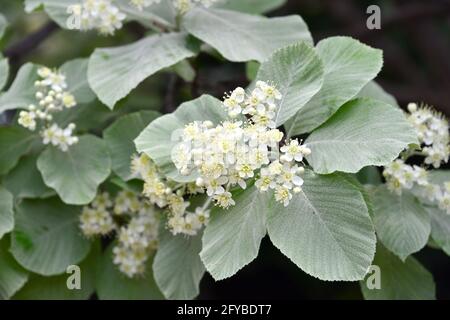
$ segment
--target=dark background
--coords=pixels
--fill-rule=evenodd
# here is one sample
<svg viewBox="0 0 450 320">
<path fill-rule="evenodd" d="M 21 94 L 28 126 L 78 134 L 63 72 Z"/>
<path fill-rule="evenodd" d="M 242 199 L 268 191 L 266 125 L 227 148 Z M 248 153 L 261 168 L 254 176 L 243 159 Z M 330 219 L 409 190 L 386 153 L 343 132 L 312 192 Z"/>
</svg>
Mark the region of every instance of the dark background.
<svg viewBox="0 0 450 320">
<path fill-rule="evenodd" d="M 384 68 L 377 80 L 385 89 L 396 97 L 403 108 L 409 102 L 425 102 L 433 105 L 448 116 L 450 115 L 450 0 L 391 0 L 377 1 L 341 0 L 290 0 L 284 6 L 269 14 L 273 16 L 300 14 L 308 25 L 316 42 L 329 36 L 349 35 L 384 51 Z M 114 37 L 104 38 L 92 33 L 73 32 L 59 29 L 42 13 L 24 14 L 21 0 L 0 0 L 0 11 L 5 14 L 12 25 L 6 37 L 0 44 L 4 54 L 10 58 L 13 75 L 23 63 L 30 61 L 55 67 L 70 59 L 89 56 L 95 47 L 123 45 L 141 38 L 147 32 L 139 24 L 130 23 Z M 326 282 L 315 279 L 301 271 L 274 247 L 266 237 L 263 241 L 259 257 L 231 279 L 216 283 L 207 274 L 201 284 L 201 299 L 225 298 L 322 299 L 362 299 L 358 283 Z M 186 83 L 172 73 L 161 73 L 145 81 L 122 105 L 137 105 L 141 108 L 171 112 L 180 102 L 192 99 L 203 93 L 208 93 L 220 98 L 223 93 L 239 85 L 246 85 L 248 81 L 245 75 L 245 65 L 229 63 L 202 53 L 193 63 L 198 73 L 193 83 Z M 441 299 L 450 299 L 450 258 L 440 251 L 426 248 L 416 256 L 434 275 L 437 286 L 437 296 Z M 366 25 L 366 8 L 374 3 L 381 7 L 381 30 L 367 30 Z M 105 117 L 105 128 L 112 120 L 106 108 L 98 114 Z"/>
</svg>

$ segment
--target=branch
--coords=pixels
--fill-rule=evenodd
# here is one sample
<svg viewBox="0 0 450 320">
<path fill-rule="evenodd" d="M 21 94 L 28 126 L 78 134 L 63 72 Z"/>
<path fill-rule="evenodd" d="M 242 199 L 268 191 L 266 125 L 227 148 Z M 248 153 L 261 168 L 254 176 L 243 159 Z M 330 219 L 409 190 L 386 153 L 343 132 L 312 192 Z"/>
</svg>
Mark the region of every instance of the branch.
<svg viewBox="0 0 450 320">
<path fill-rule="evenodd" d="M 17 60 L 25 56 L 37 47 L 55 31 L 58 29 L 58 25 L 53 22 L 49 22 L 43 26 L 35 32 L 30 34 L 26 37 L 5 50 L 4 55 L 12 60 Z"/>
</svg>

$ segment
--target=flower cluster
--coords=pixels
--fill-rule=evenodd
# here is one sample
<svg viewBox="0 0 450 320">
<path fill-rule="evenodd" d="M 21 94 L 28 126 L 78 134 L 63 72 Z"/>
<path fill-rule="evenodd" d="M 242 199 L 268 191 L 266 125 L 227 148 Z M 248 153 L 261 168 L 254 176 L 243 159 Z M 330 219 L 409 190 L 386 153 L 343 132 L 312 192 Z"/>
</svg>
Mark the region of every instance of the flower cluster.
<svg viewBox="0 0 450 320">
<path fill-rule="evenodd" d="M 156 166 L 146 154 L 133 157 L 131 169 L 134 176 L 144 180 L 144 188 L 143 192 L 147 197 L 151 203 L 161 208 L 167 209 L 169 215 L 168 226 L 174 235 L 178 234 L 195 235 L 204 226 L 208 223 L 209 217 L 209 210 L 207 210 L 207 202 L 204 206 L 195 208 L 195 212 L 187 211 L 191 204 L 183 198 L 188 195 L 191 196 L 202 192 L 203 190 L 195 186 L 195 184 L 181 184 L 177 185 L 160 175 Z"/>
<path fill-rule="evenodd" d="M 117 231 L 117 244 L 113 249 L 114 258 L 113 262 L 119 266 L 120 271 L 131 277 L 141 274 L 145 271 L 145 264 L 148 259 L 157 246 L 158 242 L 159 216 L 153 206 L 131 191 L 120 191 L 113 200 L 107 192 L 99 194 L 89 206 L 84 207 L 80 219 L 80 227 L 84 234 L 89 237 L 98 236 L 105 236 L 109 234 L 113 231 Z"/>
<path fill-rule="evenodd" d="M 237 88 L 225 98 L 223 104 L 231 118 L 240 118 L 235 120 L 225 121 L 215 127 L 211 121 L 189 123 L 184 129 L 181 135 L 181 142 L 175 146 L 172 152 L 172 159 L 179 172 L 184 175 L 195 174 L 199 176 L 196 181 L 197 187 L 204 189 L 209 197 L 213 199 L 217 205 L 223 208 L 227 208 L 235 204 L 232 196 L 231 189 L 237 186 L 245 190 L 247 184 L 246 180 L 256 178 L 256 185 L 260 191 L 275 190 L 275 199 L 287 206 L 292 197 L 291 191 L 295 193 L 300 192 L 303 181 L 300 176 L 304 170 L 300 164 L 305 155 L 310 154 L 310 149 L 300 144 L 298 140 L 290 140 L 279 150 L 279 144 L 283 137 L 283 133 L 275 128 L 276 104 L 282 97 L 280 93 L 275 87 L 259 80 L 253 91 L 247 95 L 243 88 Z"/>
<path fill-rule="evenodd" d="M 411 103 L 407 106 L 410 113 L 408 119 L 415 129 L 417 133 L 419 141 L 423 146 L 422 151 L 425 157 L 425 164 L 431 165 L 435 168 L 439 168 L 442 163 L 448 163 L 450 152 L 450 138 L 448 128 L 449 128 L 448 121 L 439 113 L 426 106 L 418 107 L 416 103 Z"/>
<path fill-rule="evenodd" d="M 440 114 L 428 107 L 419 107 L 414 103 L 409 103 L 408 108 L 409 114 L 408 119 L 415 129 L 417 133 L 418 139 L 422 146 L 422 150 L 417 152 L 414 150 L 407 150 L 403 155 L 403 159 L 398 159 L 386 166 L 383 172 L 388 189 L 396 194 L 401 195 L 404 189 L 409 190 L 413 189 L 418 191 L 422 196 L 432 202 L 436 202 L 441 209 L 446 210 L 450 215 L 450 184 L 446 184 L 443 188 L 436 184 L 431 183 L 428 178 L 429 171 L 422 167 L 405 163 L 409 156 L 414 155 L 424 156 L 424 165 L 431 165 L 435 168 L 439 168 L 442 163 L 447 163 L 449 156 L 449 128 L 447 120 Z"/>
<path fill-rule="evenodd" d="M 108 0 L 84 0 L 81 4 L 71 5 L 69 8 L 78 24 L 77 27 L 81 30 L 90 30 L 97 29 L 101 34 L 108 35 L 113 35 L 115 31 L 122 28 L 123 22 L 126 18 L 125 14 L 119 10 L 117 6 L 113 5 L 112 1 Z M 143 3 L 147 1 L 139 1 Z"/>
<path fill-rule="evenodd" d="M 22 126 L 32 131 L 36 130 L 39 120 L 43 123 L 42 129 L 40 133 L 43 139 L 44 144 L 51 144 L 58 147 L 63 151 L 67 151 L 69 146 L 78 142 L 78 138 L 72 135 L 75 128 L 75 124 L 70 124 L 65 128 L 61 128 L 55 123 L 53 123 L 53 113 L 72 108 L 76 106 L 76 102 L 74 96 L 66 90 L 67 86 L 65 76 L 61 73 L 42 66 L 37 72 L 39 79 L 35 83 L 36 92 L 35 96 L 38 101 L 37 105 L 32 104 L 28 106 L 27 111 L 24 110 L 19 113 L 18 123 Z"/>
</svg>

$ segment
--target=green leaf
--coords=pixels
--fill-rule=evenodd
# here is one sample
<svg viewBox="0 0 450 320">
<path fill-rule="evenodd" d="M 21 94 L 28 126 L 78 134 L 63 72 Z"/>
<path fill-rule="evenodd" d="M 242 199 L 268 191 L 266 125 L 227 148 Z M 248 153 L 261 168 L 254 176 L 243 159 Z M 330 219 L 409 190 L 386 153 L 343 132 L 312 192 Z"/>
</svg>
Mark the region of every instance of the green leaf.
<svg viewBox="0 0 450 320">
<path fill-rule="evenodd" d="M 129 180 L 131 175 L 130 168 L 132 155 L 137 153 L 135 146 L 133 141 L 148 124 L 159 116 L 159 113 L 154 111 L 141 111 L 124 116 L 120 118 L 104 131 L 104 139 L 109 149 L 112 161 L 112 168 L 115 173 L 124 180 Z"/>
<path fill-rule="evenodd" d="M 5 187 L 17 198 L 39 198 L 54 194 L 54 191 L 47 187 L 44 183 L 41 174 L 38 170 L 36 165 L 38 154 L 33 154 L 35 155 L 25 156 L 20 160 L 15 168 L 10 171 L 3 181 Z"/>
<path fill-rule="evenodd" d="M 430 223 L 430 216 L 415 197 L 405 189 L 401 196 L 392 193 L 384 186 L 379 186 L 373 194 L 373 201 L 374 209 L 373 220 L 378 238 L 383 244 L 388 249 L 397 255 L 403 262 L 411 254 L 417 252 L 425 246 L 429 237 L 431 228 Z"/>
<path fill-rule="evenodd" d="M 256 79 L 258 71 L 260 67 L 260 63 L 259 63 L 255 61 L 250 61 L 246 63 L 246 75 L 248 80 L 252 81 Z"/>
<path fill-rule="evenodd" d="M 380 172 L 376 167 L 372 166 L 368 166 L 361 169 L 356 175 L 357 179 L 364 185 L 378 185 L 382 184 L 382 180 Z"/>
<path fill-rule="evenodd" d="M 2 57 L 0 53 L 0 90 L 2 90 L 5 86 L 8 80 L 9 72 L 9 66 L 8 59 Z M 1 109 L 1 104 L 0 107 Z"/>
<path fill-rule="evenodd" d="M 236 205 L 227 210 L 217 209 L 213 210 L 213 214 L 210 222 L 206 228 L 202 239 L 203 247 L 200 256 L 206 268 L 215 280 L 222 280 L 230 277 L 252 261 L 257 257 L 261 241 L 266 234 L 266 222 L 268 199 L 268 195 L 261 193 L 254 185 L 235 197 Z"/>
<path fill-rule="evenodd" d="M 96 49 L 90 58 L 88 70 L 88 77 L 90 85 L 101 101 L 112 109 L 119 100 L 125 97 L 145 79 L 158 71 L 171 66 L 187 58 L 195 55 L 195 51 L 188 47 L 187 38 L 185 34 L 179 33 L 171 33 L 162 35 L 152 35 L 129 45 L 119 47 Z"/>
<path fill-rule="evenodd" d="M 283 96 L 281 101 L 278 106 L 277 113 L 275 118 L 276 126 L 280 126 L 297 113 L 321 88 L 323 81 L 323 66 L 321 61 L 312 47 L 305 43 L 301 42 L 281 49 L 277 51 L 265 62 L 261 66 L 257 75 L 257 80 L 260 80 L 274 83 Z"/>
<path fill-rule="evenodd" d="M 98 297 L 102 300 L 161 300 L 163 297 L 157 286 L 153 277 L 152 266 L 153 259 L 151 257 L 147 262 L 147 266 L 146 273 L 142 276 L 133 278 L 129 278 L 124 274 L 120 272 L 117 266 L 113 263 L 112 259 L 113 253 L 112 254 L 113 244 L 108 247 L 108 248 L 102 255 L 100 263 L 98 264 L 96 282 L 96 290 Z"/>
<path fill-rule="evenodd" d="M 25 8 L 25 12 L 30 13 L 35 10 L 37 9 L 43 4 L 44 0 L 24 0 Z"/>
<path fill-rule="evenodd" d="M 253 14 L 262 14 L 276 9 L 280 7 L 286 3 L 286 0 L 228 0 L 223 2 L 219 2 L 216 6 L 224 9 L 238 11 Z"/>
<path fill-rule="evenodd" d="M 437 246 L 441 248 L 447 255 L 450 255 L 450 215 L 443 211 L 437 208 L 433 207 L 428 207 L 426 208 L 431 218 L 431 236 Z"/>
<path fill-rule="evenodd" d="M 293 136 L 312 131 L 327 120 L 331 116 L 346 102 L 355 97 L 365 85 L 377 75 L 381 69 L 383 62 L 382 51 L 367 46 L 354 39 L 346 37 L 333 37 L 320 41 L 317 45 L 316 50 L 323 63 L 325 72 L 323 85 L 321 89 L 296 115 L 286 127 L 288 136 Z"/>
<path fill-rule="evenodd" d="M 167 299 L 186 300 L 195 298 L 199 293 L 199 284 L 205 272 L 205 268 L 199 257 L 199 253 L 201 249 L 201 233 L 196 236 L 187 237 L 180 235 L 174 236 L 165 229 L 161 234 L 159 247 L 153 263 L 153 270 L 156 283 Z"/>
<path fill-rule="evenodd" d="M 370 273 L 365 281 L 360 281 L 361 288 L 364 298 L 368 300 L 431 300 L 435 299 L 435 286 L 432 274 L 421 265 L 417 260 L 412 257 L 407 258 L 404 263 L 397 257 L 382 246 L 378 244 L 377 250 L 373 264 L 380 268 L 381 289 L 368 289 L 366 282 L 371 276 Z"/>
<path fill-rule="evenodd" d="M 9 24 L 4 15 L 0 13 L 0 39 L 2 39 Z M 1 85 L 0 88 L 1 90 Z"/>
<path fill-rule="evenodd" d="M 91 135 L 80 136 L 79 142 L 69 147 L 68 151 L 64 152 L 53 146 L 48 146 L 38 159 L 37 166 L 42 175 L 45 184 L 55 190 L 64 202 L 68 204 L 83 205 L 92 201 L 96 195 L 98 186 L 109 176 L 111 169 L 111 161 L 108 149 L 103 140 Z"/>
<path fill-rule="evenodd" d="M 313 151 L 307 158 L 315 172 L 324 174 L 339 171 L 355 173 L 364 167 L 371 165 L 380 166 L 388 164 L 397 158 L 399 154 L 411 144 L 418 143 L 415 131 L 407 121 L 402 111 L 380 101 L 367 99 L 356 99 L 346 104 L 324 124 L 313 132 L 304 143 Z"/>
<path fill-rule="evenodd" d="M 13 195 L 0 185 L 0 239 L 7 233 L 13 230 L 14 226 Z"/>
<path fill-rule="evenodd" d="M 36 80 L 38 80 L 37 70 L 37 66 L 30 63 L 27 63 L 20 68 L 14 81 L 8 91 L 0 95 L 0 113 L 4 111 L 13 109 L 24 108 L 28 107 L 28 105 L 35 103 L 35 89 L 34 84 Z"/>
<path fill-rule="evenodd" d="M 67 62 L 60 67 L 60 71 L 66 76 L 66 80 L 69 92 L 73 94 L 78 104 L 85 104 L 93 101 L 96 97 L 93 91 L 90 89 L 87 77 L 88 63 L 88 59 L 76 59 Z"/>
<path fill-rule="evenodd" d="M 361 280 L 365 275 L 374 257 L 376 239 L 372 223 L 370 219 L 367 206 L 361 193 L 354 186 L 339 175 L 316 175 L 309 170 L 305 172 L 303 189 L 301 193 L 294 195 L 287 208 L 272 200 L 267 221 L 268 233 L 274 245 L 306 273 L 323 280 L 337 280 L 352 281 Z"/>
<path fill-rule="evenodd" d="M 22 155 L 26 154 L 28 152 L 36 138 L 31 132 L 23 128 L 19 127 L 0 127 L 0 175 L 8 173 L 17 163 Z"/>
<path fill-rule="evenodd" d="M 177 109 L 174 113 L 165 115 L 155 120 L 149 124 L 135 140 L 136 147 L 138 152 L 145 152 L 161 169 L 170 179 L 180 182 L 186 182 L 195 180 L 194 176 L 184 176 L 180 175 L 171 159 L 172 148 L 178 143 L 176 136 L 186 125 L 194 121 L 204 121 L 209 120 L 216 124 L 228 118 L 228 116 L 221 102 L 217 99 L 208 95 L 204 95 L 199 98 L 182 104 Z"/>
<path fill-rule="evenodd" d="M 85 258 L 89 252 L 90 248 L 90 242 L 82 236 L 79 227 L 79 220 L 80 208 L 63 204 L 57 197 L 44 200 L 23 200 L 16 208 L 16 225 L 12 234 L 11 251 L 16 260 L 25 268 L 36 273 L 47 276 L 60 274 L 64 272 L 69 265 L 77 264 Z"/>
<path fill-rule="evenodd" d="M 94 292 L 94 287 L 96 274 L 95 273 L 99 256 L 101 256 L 100 243 L 96 242 L 93 247 L 87 258 L 78 265 L 80 269 L 80 289 L 68 289 L 67 284 L 68 279 L 73 273 L 65 273 L 61 275 L 48 277 L 32 274 L 25 286 L 12 298 L 15 300 L 86 300 L 90 298 Z"/>
<path fill-rule="evenodd" d="M 312 38 L 306 25 L 300 16 L 290 16 L 275 18 L 269 18 L 245 14 L 227 10 L 215 9 L 196 8 L 191 10 L 184 16 L 183 25 L 187 30 L 191 34 L 210 45 L 217 50 L 228 60 L 235 62 L 243 62 L 253 60 L 261 62 L 265 61 L 274 51 L 287 45 L 301 41 L 306 41 L 312 44 Z"/>
<path fill-rule="evenodd" d="M 9 241 L 5 238 L 0 241 L 0 300 L 3 300 L 11 298 L 27 281 L 28 277 L 28 272 L 21 267 L 14 259 L 8 249 Z"/>
<path fill-rule="evenodd" d="M 186 82 L 193 82 L 195 78 L 196 74 L 195 70 L 187 60 L 182 60 L 168 69 L 174 72 Z"/>
<path fill-rule="evenodd" d="M 358 94 L 357 97 L 360 98 L 371 98 L 377 100 L 382 101 L 386 103 L 399 108 L 398 102 L 397 101 L 394 96 L 393 96 L 385 91 L 379 84 L 374 81 L 371 81 L 365 86 L 363 88 Z"/>
</svg>

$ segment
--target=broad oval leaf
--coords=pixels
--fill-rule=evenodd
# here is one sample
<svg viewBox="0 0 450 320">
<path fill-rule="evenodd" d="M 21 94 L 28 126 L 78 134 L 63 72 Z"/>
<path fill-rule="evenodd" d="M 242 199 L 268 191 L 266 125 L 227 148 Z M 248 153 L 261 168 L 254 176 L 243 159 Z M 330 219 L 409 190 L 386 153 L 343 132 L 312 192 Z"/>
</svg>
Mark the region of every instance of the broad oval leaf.
<svg viewBox="0 0 450 320">
<path fill-rule="evenodd" d="M 217 50 L 228 60 L 236 62 L 243 62 L 253 60 L 263 62 L 276 50 L 287 45 L 301 41 L 306 41 L 312 43 L 312 39 L 306 24 L 300 16 L 290 16 L 274 18 L 269 18 L 257 16 L 227 10 L 208 8 L 197 8 L 189 11 L 183 18 L 183 25 L 188 32 L 210 45 Z"/>
<path fill-rule="evenodd" d="M 5 86 L 7 82 L 9 74 L 9 66 L 8 59 L 2 57 L 0 53 L 0 90 L 2 90 Z M 1 108 L 1 104 L 0 106 Z"/>
<path fill-rule="evenodd" d="M 394 96 L 385 91 L 377 82 L 373 81 L 369 82 L 367 85 L 363 87 L 356 97 L 361 98 L 369 98 L 382 101 L 393 106 L 400 108 L 397 101 Z"/>
<path fill-rule="evenodd" d="M 224 9 L 254 14 L 262 14 L 271 11 L 280 7 L 286 3 L 286 0 L 228 0 L 223 2 L 219 2 L 216 6 Z"/>
<path fill-rule="evenodd" d="M 153 261 L 153 257 L 149 258 L 145 274 L 139 277 L 131 278 L 128 277 L 119 271 L 118 266 L 113 263 L 113 255 L 112 250 L 114 244 L 111 244 L 101 257 L 100 261 L 97 265 L 96 292 L 99 298 L 103 300 L 161 300 L 163 297 L 155 282 L 151 266 Z"/>
<path fill-rule="evenodd" d="M 278 50 L 265 62 L 260 66 L 257 76 L 257 80 L 265 81 L 270 83 L 274 83 L 283 96 L 282 100 L 279 102 L 275 120 L 277 128 L 283 124 L 297 113 L 321 88 L 323 81 L 323 65 L 313 48 L 304 42 L 291 45 Z"/>
<path fill-rule="evenodd" d="M 257 257 L 261 241 L 266 234 L 266 222 L 268 199 L 268 194 L 261 193 L 254 185 L 252 187 L 239 193 L 235 198 L 236 205 L 227 210 L 215 209 L 209 223 L 204 232 L 202 241 L 203 247 L 200 256 L 206 268 L 215 280 L 222 280 L 230 277 L 252 261 Z"/>
<path fill-rule="evenodd" d="M 21 108 L 25 108 L 29 105 L 35 103 L 35 91 L 34 82 L 38 79 L 37 70 L 38 66 L 28 63 L 22 66 L 19 70 L 12 84 L 8 90 L 4 93 L 0 95 L 0 113 L 4 111 L 14 109 Z"/>
<path fill-rule="evenodd" d="M 139 134 L 148 124 L 159 116 L 159 113 L 154 111 L 142 111 L 123 116 L 115 122 L 104 131 L 104 139 L 109 149 L 112 161 L 112 170 L 125 181 L 130 179 L 131 174 L 130 169 L 132 155 L 136 153 L 136 148 L 134 144 L 134 140 Z"/>
<path fill-rule="evenodd" d="M 96 274 L 96 270 L 98 259 L 101 256 L 100 243 L 96 242 L 92 247 L 92 249 L 88 256 L 79 265 L 80 285 L 80 289 L 69 289 L 67 284 L 73 282 L 68 278 L 75 276 L 77 271 L 54 276 L 46 277 L 40 275 L 32 274 L 26 284 L 13 297 L 14 300 L 86 300 L 90 298 L 94 292 Z"/>
<path fill-rule="evenodd" d="M 182 33 L 172 33 L 161 35 L 153 35 L 131 44 L 119 47 L 96 49 L 90 57 L 88 71 L 88 79 L 91 87 L 102 102 L 112 109 L 117 102 L 125 97 L 145 79 L 158 71 L 171 66 L 186 58 L 191 57 L 195 55 L 195 51 L 188 46 L 187 36 Z"/>
<path fill-rule="evenodd" d="M 286 126 L 287 136 L 294 136 L 311 131 L 323 123 L 339 109 L 343 104 L 356 96 L 364 86 L 378 74 L 381 69 L 383 64 L 382 51 L 363 44 L 358 41 L 348 37 L 333 37 L 320 41 L 317 45 L 316 50 L 323 63 L 325 72 L 323 85 L 321 89 L 296 115 Z"/>
<path fill-rule="evenodd" d="M 90 242 L 82 236 L 79 227 L 79 221 L 80 207 L 68 206 L 61 202 L 58 198 L 54 197 L 46 200 L 23 200 L 16 208 L 15 228 L 12 234 L 11 251 L 16 260 L 25 268 L 36 273 L 47 276 L 60 274 L 66 271 L 69 265 L 77 264 L 85 258 L 89 252 L 90 248 Z"/>
<path fill-rule="evenodd" d="M 325 174 L 337 171 L 355 173 L 364 167 L 371 165 L 380 166 L 388 164 L 397 158 L 399 154 L 411 144 L 417 143 L 417 136 L 413 129 L 406 119 L 402 111 L 380 101 L 367 99 L 356 99 L 346 104 L 331 118 L 308 137 L 305 143 L 312 151 L 307 160 L 317 173 Z"/>
<path fill-rule="evenodd" d="M 0 241 L 0 300 L 10 299 L 27 281 L 29 274 L 26 270 L 21 267 L 14 259 L 9 251 L 9 241 L 5 238 Z"/>
<path fill-rule="evenodd" d="M 21 156 L 27 153 L 30 149 L 37 136 L 28 130 L 21 127 L 0 127 L 0 175 L 8 173 L 18 162 Z"/>
<path fill-rule="evenodd" d="M 361 280 L 365 275 L 374 257 L 376 240 L 373 226 L 369 216 L 368 209 L 361 192 L 344 178 L 337 174 L 323 176 L 314 174 L 309 170 L 305 172 L 303 189 L 301 193 L 294 195 L 287 208 L 273 200 L 269 210 L 269 215 L 267 221 L 268 233 L 272 243 L 306 273 L 323 280 L 337 280 L 352 281 Z"/>
<path fill-rule="evenodd" d="M 360 283 L 362 292 L 365 299 L 370 300 L 435 300 L 435 285 L 432 274 L 421 265 L 417 260 L 412 257 L 407 258 L 404 262 L 381 245 L 378 245 L 373 265 L 380 269 L 374 271 L 379 273 L 380 279 L 375 279 L 376 275 L 373 273 L 369 273 L 365 280 Z M 380 288 L 369 289 L 367 285 L 368 281 L 372 285 L 372 281 L 379 281 Z"/>
<path fill-rule="evenodd" d="M 181 104 L 174 113 L 165 115 L 155 120 L 149 124 L 135 140 L 137 151 L 146 153 L 161 169 L 168 177 L 175 181 L 184 182 L 196 180 L 191 176 L 181 176 L 172 161 L 171 157 L 172 149 L 178 142 L 175 136 L 179 129 L 183 129 L 185 125 L 195 121 L 204 121 L 209 120 L 216 124 L 228 118 L 227 114 L 221 102 L 217 99 L 208 95 L 203 95 L 200 98 Z"/>
<path fill-rule="evenodd" d="M 96 97 L 94 93 L 89 86 L 87 77 L 88 63 L 88 59 L 76 59 L 67 62 L 60 67 L 60 71 L 66 76 L 66 80 L 69 92 L 74 95 L 77 104 L 85 104 L 93 101 Z"/>
<path fill-rule="evenodd" d="M 4 15 L 0 13 L 0 39 L 2 39 L 9 24 Z M 1 90 L 1 85 L 0 88 Z"/>
<path fill-rule="evenodd" d="M 92 201 L 96 195 L 98 186 L 109 176 L 111 169 L 111 161 L 108 149 L 103 140 L 91 135 L 80 136 L 79 142 L 69 147 L 68 151 L 64 152 L 53 146 L 49 146 L 39 157 L 37 162 L 37 166 L 42 175 L 45 184 L 55 190 L 64 202 L 68 204 L 83 205 Z"/>
<path fill-rule="evenodd" d="M 415 197 L 405 189 L 401 196 L 392 193 L 384 186 L 379 186 L 373 194 L 373 220 L 378 238 L 383 244 L 388 249 L 399 257 L 403 262 L 411 254 L 416 252 L 423 248 L 427 243 L 430 233 L 431 228 L 430 223 L 430 216 Z"/>
<path fill-rule="evenodd" d="M 7 233 L 13 230 L 14 226 L 13 195 L 0 185 L 0 239 Z"/>
<path fill-rule="evenodd" d="M 171 299 L 186 300 L 195 298 L 199 293 L 199 284 L 205 272 L 205 268 L 199 256 L 201 248 L 201 234 L 187 237 L 182 235 L 174 236 L 166 230 L 162 232 L 158 249 L 153 262 L 153 270 L 156 283 L 167 299 Z"/>
<path fill-rule="evenodd" d="M 38 153 L 33 155 L 25 156 L 20 159 L 18 163 L 8 174 L 4 179 L 4 186 L 17 198 L 37 198 L 44 197 L 55 194 L 53 190 L 47 187 L 43 181 L 42 176 L 38 169 L 36 164 L 38 156 Z"/>
<path fill-rule="evenodd" d="M 450 255 L 450 215 L 443 211 L 435 207 L 428 207 L 426 208 L 431 218 L 431 236 L 435 243 L 439 247 L 448 255 Z"/>
</svg>

